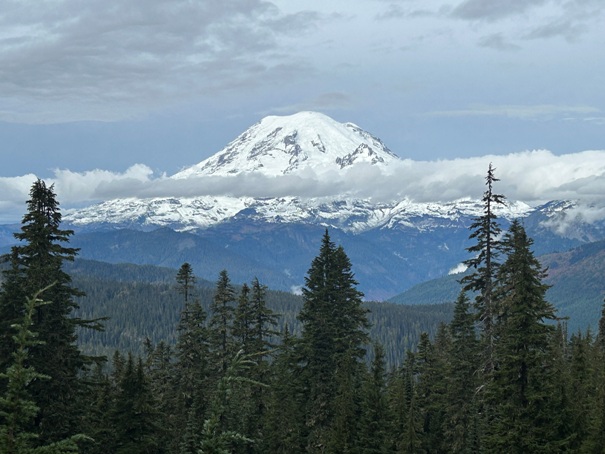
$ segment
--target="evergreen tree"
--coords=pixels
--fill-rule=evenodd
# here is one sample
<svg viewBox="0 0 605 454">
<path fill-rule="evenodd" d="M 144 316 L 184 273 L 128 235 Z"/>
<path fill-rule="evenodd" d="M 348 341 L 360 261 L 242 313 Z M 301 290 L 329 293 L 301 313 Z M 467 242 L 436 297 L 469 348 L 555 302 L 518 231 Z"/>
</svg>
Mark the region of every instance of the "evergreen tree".
<svg viewBox="0 0 605 454">
<path fill-rule="evenodd" d="M 449 327 L 451 338 L 446 378 L 447 390 L 445 413 L 445 443 L 454 452 L 470 454 L 476 452 L 473 442 L 470 438 L 476 417 L 476 392 L 478 385 L 477 374 L 479 359 L 479 348 L 474 325 L 474 316 L 471 312 L 469 300 L 465 292 L 461 292 L 455 304 L 454 315 Z"/>
<path fill-rule="evenodd" d="M 35 424 L 41 444 L 46 444 L 64 439 L 80 431 L 81 411 L 86 407 L 80 399 L 86 398 L 79 376 L 90 360 L 82 354 L 76 345 L 76 329 L 80 327 L 99 328 L 97 321 L 87 321 L 72 317 L 72 312 L 78 307 L 74 299 L 83 293 L 72 287 L 70 276 L 62 270 L 63 263 L 74 259 L 78 249 L 65 247 L 61 243 L 67 243 L 73 231 L 60 229 L 61 215 L 53 186 L 47 187 L 43 181 L 37 180 L 32 186 L 27 204 L 27 212 L 23 218 L 21 232 L 14 234 L 20 243 L 12 248 L 9 256 L 10 268 L 5 274 L 0 297 L 0 367 L 5 368 L 6 360 L 14 349 L 14 341 L 10 335 L 10 326 L 24 315 L 23 305 L 16 303 L 32 297 L 39 289 L 49 287 L 45 292 L 45 299 L 50 303 L 36 308 L 33 315 L 33 320 L 41 342 L 31 347 L 29 354 L 29 364 L 38 372 L 50 378 L 45 381 L 35 381 L 32 385 L 30 391 L 40 410 L 35 419 Z"/>
<path fill-rule="evenodd" d="M 289 333 L 287 324 L 282 337 L 282 343 L 278 348 L 278 353 L 271 367 L 269 383 L 269 393 L 266 399 L 267 405 L 263 427 L 264 435 L 260 441 L 259 453 L 287 454 L 302 454 L 305 450 L 304 436 L 305 430 L 305 424 L 303 412 L 304 406 L 304 388 L 299 371 L 298 357 L 295 347 L 296 340 Z"/>
<path fill-rule="evenodd" d="M 209 398 L 210 377 L 209 364 L 209 346 L 208 331 L 206 327 L 206 314 L 199 301 L 187 302 L 182 313 L 178 328 L 179 334 L 176 347 L 176 361 L 172 378 L 176 394 L 175 405 L 175 426 L 178 432 L 176 437 L 180 446 L 180 454 L 196 453 L 199 445 L 199 434 L 202 430 L 203 416 L 208 406 Z M 185 426 L 185 431 L 181 430 Z"/>
<path fill-rule="evenodd" d="M 266 289 L 255 277 L 250 288 L 246 283 L 242 286 L 233 324 L 233 333 L 240 346 L 241 351 L 256 362 L 247 370 L 248 376 L 252 381 L 266 383 L 269 379 L 269 363 L 266 357 L 272 345 L 269 339 L 277 334 L 274 328 L 277 323 L 277 316 L 267 307 L 265 299 Z M 264 386 L 254 386 L 241 389 L 250 394 L 240 396 L 242 401 L 241 416 L 242 426 L 239 430 L 253 438 L 261 438 L 261 432 L 267 404 L 266 399 L 266 390 Z M 248 451 L 252 452 L 252 446 L 248 446 Z"/>
<path fill-rule="evenodd" d="M 253 319 L 252 309 L 250 299 L 250 289 L 247 284 L 243 283 L 238 300 L 238 304 L 234 311 L 233 334 L 239 346 L 244 352 L 245 354 L 249 354 L 253 352 L 250 344 Z"/>
<path fill-rule="evenodd" d="M 141 363 L 143 367 L 141 380 L 148 392 L 150 409 L 150 421 L 163 429 L 155 434 L 154 441 L 159 446 L 166 447 L 171 446 L 176 442 L 174 434 L 181 428 L 175 427 L 175 415 L 180 410 L 176 408 L 178 404 L 176 395 L 177 389 L 174 382 L 174 366 L 172 347 L 162 340 L 154 347 L 150 340 L 146 339 L 145 344 L 146 356 L 145 361 Z M 144 394 L 141 398 L 148 398 Z"/>
<path fill-rule="evenodd" d="M 183 295 L 186 304 L 190 298 L 195 285 L 195 278 L 192 267 L 188 262 L 184 262 L 181 266 L 178 271 L 176 276 L 177 288 L 179 293 Z"/>
<path fill-rule="evenodd" d="M 362 395 L 361 386 L 365 365 L 357 361 L 354 354 L 344 356 L 338 363 L 338 367 L 334 374 L 334 381 L 336 385 L 335 394 L 332 404 L 333 410 L 333 419 L 329 428 L 329 434 L 325 448 L 321 452 L 333 454 L 345 454 L 357 452 L 360 444 L 359 437 L 360 432 L 359 421 L 361 415 Z"/>
<path fill-rule="evenodd" d="M 593 356 L 592 343 L 592 337 L 589 331 L 585 336 L 579 333 L 572 336 L 569 343 L 570 357 L 569 371 L 567 373 L 565 378 L 569 381 L 568 385 L 573 397 L 568 404 L 570 412 L 564 415 L 569 419 L 570 432 L 574 434 L 573 439 L 570 444 L 570 449 L 578 451 L 583 442 L 587 438 L 590 428 L 590 420 L 591 410 L 595 403 L 594 382 L 594 365 L 598 364 Z"/>
<path fill-rule="evenodd" d="M 30 392 L 31 384 L 37 381 L 46 381 L 51 378 L 46 375 L 38 373 L 33 366 L 28 365 L 30 347 L 31 348 L 43 342 L 39 340 L 36 332 L 32 331 L 34 312 L 46 303 L 37 298 L 43 290 L 34 294 L 32 298 L 27 298 L 24 308 L 23 320 L 12 327 L 15 350 L 11 353 L 12 361 L 6 371 L 0 374 L 0 378 L 7 379 L 6 391 L 0 398 L 0 451 L 4 454 L 44 453 L 53 454 L 72 453 L 80 451 L 76 442 L 88 438 L 81 435 L 75 435 L 67 439 L 57 441 L 50 444 L 35 447 L 38 439 L 38 434 L 32 431 L 32 423 L 40 410 Z"/>
<path fill-rule="evenodd" d="M 157 423 L 157 414 L 154 408 L 153 396 L 150 391 L 142 360 L 135 361 L 130 353 L 120 380 L 114 407 L 112 413 L 112 419 L 115 428 L 114 433 L 113 446 L 108 447 L 108 451 L 118 454 L 134 454 L 139 453 L 151 454 L 161 452 L 157 437 L 162 430 Z"/>
<path fill-rule="evenodd" d="M 557 412 L 562 409 L 556 407 L 554 396 L 554 383 L 551 345 L 555 327 L 545 321 L 556 319 L 554 307 L 544 299 L 548 286 L 542 282 L 545 272 L 531 250 L 532 241 L 518 221 L 514 221 L 504 238 L 503 243 L 508 254 L 498 273 L 496 293 L 499 300 L 499 310 L 495 336 L 496 340 L 494 354 L 496 367 L 493 372 L 493 379 L 486 384 L 487 396 L 494 413 L 486 428 L 485 449 L 491 452 L 534 453 L 540 452 L 549 453 L 562 449 L 562 443 L 554 420 Z"/>
<path fill-rule="evenodd" d="M 335 373 L 344 362 L 345 358 L 357 361 L 365 354 L 364 347 L 368 340 L 367 330 L 368 326 L 367 311 L 362 305 L 362 293 L 356 289 L 357 283 L 353 276 L 350 262 L 341 246 L 336 247 L 325 230 L 319 254 L 313 261 L 305 279 L 305 286 L 303 290 L 303 307 L 299 314 L 299 319 L 302 324 L 302 336 L 300 342 L 300 356 L 302 364 L 302 373 L 306 382 L 308 408 L 306 414 L 308 431 L 308 452 L 321 452 L 328 444 L 334 416 L 334 400 L 337 394 L 338 384 L 335 380 Z"/>
<path fill-rule="evenodd" d="M 254 278 L 252 282 L 250 306 L 251 306 L 252 326 L 249 345 L 250 344 L 250 353 L 260 354 L 259 359 L 262 360 L 268 350 L 272 349 L 276 346 L 270 340 L 276 337 L 280 334 L 276 329 L 279 316 L 267 306 L 266 299 L 267 286 L 260 284 L 258 278 Z"/>
<path fill-rule="evenodd" d="M 476 311 L 483 328 L 484 363 L 482 367 L 488 375 L 494 367 L 492 355 L 494 345 L 494 318 L 496 311 L 493 290 L 499 266 L 498 257 L 500 253 L 500 242 L 498 238 L 501 233 L 501 229 L 497 221 L 497 217 L 494 211 L 499 205 L 505 205 L 505 196 L 494 193 L 493 188 L 494 183 L 500 180 L 495 177 L 495 170 L 490 162 L 486 178 L 486 184 L 487 188 L 483 196 L 483 215 L 476 217 L 470 227 L 472 232 L 469 238 L 477 243 L 466 249 L 476 256 L 464 262 L 467 267 L 474 269 L 473 273 L 466 276 L 461 280 L 463 291 L 476 293 L 475 302 Z"/>
<path fill-rule="evenodd" d="M 255 440 L 233 427 L 241 410 L 241 402 L 234 401 L 234 395 L 240 395 L 237 391 L 238 387 L 257 386 L 265 386 L 262 384 L 254 381 L 246 376 L 246 371 L 255 364 L 251 359 L 240 351 L 229 361 L 226 372 L 218 381 L 210 406 L 208 418 L 204 422 L 201 434 L 200 453 L 207 454 L 230 454 L 236 452 L 246 452 L 246 447 L 255 443 Z"/>
<path fill-rule="evenodd" d="M 408 350 L 404 365 L 401 372 L 402 382 L 403 399 L 400 407 L 396 409 L 398 413 L 400 431 L 396 446 L 396 452 L 408 454 L 424 452 L 421 446 L 422 426 L 422 418 L 417 403 L 416 380 L 417 380 L 416 365 L 416 355 Z"/>
<path fill-rule="evenodd" d="M 229 359 L 233 356 L 234 350 L 234 341 L 232 335 L 232 327 L 234 312 L 235 291 L 232 285 L 226 270 L 222 270 L 219 275 L 213 300 L 211 306 L 211 316 L 209 326 L 209 339 L 211 351 L 215 358 L 213 367 L 219 377 L 226 373 Z"/>
<path fill-rule="evenodd" d="M 443 426 L 445 403 L 445 366 L 443 359 L 435 345 L 431 343 L 427 333 L 422 333 L 415 360 L 416 381 L 415 392 L 416 403 L 420 417 L 422 431 L 420 439 L 422 452 L 444 452 L 442 445 L 444 438 L 444 430 Z"/>
<path fill-rule="evenodd" d="M 365 454 L 384 454 L 388 452 L 389 446 L 388 442 L 389 432 L 392 428 L 392 423 L 388 406 L 386 391 L 386 381 L 385 358 L 384 349 L 381 344 L 376 343 L 374 346 L 374 358 L 372 362 L 370 372 L 364 381 L 363 392 L 363 399 L 361 423 L 359 428 L 360 432 L 360 453 Z"/>
<path fill-rule="evenodd" d="M 605 303 L 602 307 L 601 317 L 598 324 L 599 330 L 594 345 L 593 354 L 594 372 L 592 384 L 592 404 L 589 411 L 588 420 L 587 434 L 584 440 L 582 440 L 581 452 L 589 454 L 601 454 L 605 453 Z"/>
</svg>

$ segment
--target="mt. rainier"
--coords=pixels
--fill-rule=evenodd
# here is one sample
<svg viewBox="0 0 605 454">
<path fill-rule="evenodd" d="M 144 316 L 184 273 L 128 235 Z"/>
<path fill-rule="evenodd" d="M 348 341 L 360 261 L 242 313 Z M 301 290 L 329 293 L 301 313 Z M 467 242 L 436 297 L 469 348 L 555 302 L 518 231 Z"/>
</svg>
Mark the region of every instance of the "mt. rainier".
<svg viewBox="0 0 605 454">
<path fill-rule="evenodd" d="M 172 176 L 157 179 L 156 197 L 109 200 L 86 208 L 66 211 L 63 219 L 79 232 L 73 241 L 83 257 L 109 261 L 159 264 L 176 268 L 187 260 L 201 278 L 214 279 L 222 269 L 227 269 L 235 282 L 250 281 L 255 275 L 271 288 L 289 290 L 303 284 L 305 272 L 317 251 L 323 230 L 328 226 L 334 240 L 343 245 L 350 257 L 361 289 L 368 298 L 382 299 L 393 295 L 415 284 L 447 273 L 468 257 L 468 227 L 474 217 L 482 213 L 482 202 L 468 198 L 445 202 L 416 202 L 404 196 L 381 200 L 354 191 L 364 177 L 376 189 L 398 179 L 398 171 L 407 163 L 399 158 L 379 139 L 351 123 L 340 123 L 320 113 L 303 112 L 289 116 L 269 116 L 249 128 L 215 155 Z M 505 222 L 523 216 L 528 233 L 536 239 L 537 253 L 570 247 L 589 240 L 605 238 L 603 226 L 578 223 L 571 238 L 563 236 L 552 228 L 568 209 L 552 203 L 533 208 L 521 202 L 510 201 L 497 215 Z"/>
<path fill-rule="evenodd" d="M 348 178 L 354 180 L 347 185 L 355 185 L 355 169 L 370 165 L 387 174 L 393 164 L 401 161 L 381 140 L 351 123 L 339 123 L 327 116 L 316 112 L 303 112 L 285 117 L 269 116 L 252 126 L 215 155 L 168 178 L 164 183 L 191 182 L 195 195 L 165 197 L 117 199 L 68 213 L 64 218 L 78 227 L 102 223 L 122 227 L 168 227 L 178 230 L 204 229 L 238 216 L 263 221 L 285 223 L 302 223 L 330 226 L 357 233 L 371 229 L 401 223 L 408 225 L 410 219 L 425 215 L 455 222 L 461 216 L 473 216 L 480 213 L 481 205 L 467 200 L 445 203 L 415 203 L 405 198 L 379 203 L 367 197 L 344 193 L 334 194 L 322 191 L 323 187 L 332 187 Z M 503 211 L 503 215 L 511 218 L 527 212 L 530 208 L 520 203 L 513 203 Z M 212 185 L 220 181 L 221 194 L 217 194 Z M 430 228 L 430 223 L 423 223 L 422 229 Z M 296 192 L 305 192 L 312 195 L 301 196 Z"/>
<path fill-rule="evenodd" d="M 248 129 L 217 154 L 173 176 L 178 179 L 194 176 L 222 176 L 253 172 L 258 172 L 268 176 L 295 174 L 307 168 L 319 172 L 329 169 L 339 170 L 360 162 L 387 165 L 390 161 L 398 159 L 381 141 L 352 123 L 339 123 L 327 116 L 316 112 L 301 112 L 287 117 L 270 116 L 265 118 Z"/>
</svg>

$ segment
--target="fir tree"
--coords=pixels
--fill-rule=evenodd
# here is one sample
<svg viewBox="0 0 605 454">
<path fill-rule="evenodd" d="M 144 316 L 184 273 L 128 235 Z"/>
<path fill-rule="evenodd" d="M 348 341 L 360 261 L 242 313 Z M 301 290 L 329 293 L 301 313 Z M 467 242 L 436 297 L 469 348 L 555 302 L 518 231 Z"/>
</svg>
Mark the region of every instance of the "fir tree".
<svg viewBox="0 0 605 454">
<path fill-rule="evenodd" d="M 445 404 L 445 365 L 436 346 L 431 343 L 427 333 L 422 333 L 416 354 L 415 363 L 416 380 L 415 393 L 416 403 L 420 417 L 422 432 L 420 439 L 422 450 L 428 452 L 443 452 L 442 445 L 444 438 L 443 424 Z"/>
<path fill-rule="evenodd" d="M 99 328 L 97 321 L 87 321 L 72 317 L 72 312 L 78 307 L 74 299 L 83 294 L 71 286 L 71 277 L 62 270 L 63 263 L 74 259 L 78 249 L 66 247 L 61 243 L 67 243 L 73 231 L 60 229 L 61 215 L 53 187 L 47 187 L 43 181 L 37 180 L 32 186 L 27 204 L 27 212 L 23 218 L 21 232 L 14 234 L 20 243 L 12 248 L 9 256 L 10 268 L 5 274 L 0 295 L 0 362 L 10 357 L 10 352 L 14 350 L 14 342 L 10 335 L 10 326 L 23 316 L 23 306 L 16 303 L 32 297 L 39 289 L 52 285 L 44 295 L 49 304 L 37 307 L 33 315 L 40 343 L 32 346 L 29 355 L 29 363 L 38 372 L 50 378 L 43 383 L 39 381 L 32 383 L 31 392 L 40 410 L 34 421 L 42 443 L 50 443 L 80 432 L 81 410 L 87 407 L 79 400 L 85 397 L 83 384 L 79 377 L 89 362 L 89 358 L 82 355 L 76 344 L 76 329 L 80 327 Z"/>
<path fill-rule="evenodd" d="M 39 446 L 38 439 L 38 434 L 32 431 L 32 423 L 40 410 L 30 391 L 32 383 L 39 381 L 48 381 L 51 377 L 37 372 L 34 367 L 28 364 L 30 348 L 41 344 L 36 332 L 32 331 L 34 314 L 37 309 L 49 303 L 41 301 L 38 297 L 44 290 L 34 293 L 33 298 L 27 298 L 23 310 L 23 320 L 11 328 L 15 350 L 11 353 L 12 361 L 6 371 L 0 374 L 0 378 L 7 379 L 6 391 L 0 398 L 0 451 L 4 454 L 44 453 L 53 454 L 74 453 L 79 451 L 77 442 L 88 438 L 81 435 L 74 435 L 70 438 Z"/>
<path fill-rule="evenodd" d="M 279 316 L 267 306 L 266 299 L 267 286 L 260 284 L 258 278 L 254 278 L 252 282 L 251 295 L 250 304 L 251 308 L 250 312 L 252 317 L 251 335 L 249 341 L 251 353 L 260 354 L 259 358 L 262 360 L 268 350 L 272 349 L 276 346 L 270 340 L 280 335 L 276 328 Z"/>
<path fill-rule="evenodd" d="M 484 344 L 484 362 L 483 369 L 488 375 L 494 366 L 492 356 L 494 340 L 493 324 L 496 311 L 493 290 L 499 266 L 498 257 L 500 253 L 500 243 L 498 238 L 501 233 L 501 229 L 497 221 L 497 217 L 494 211 L 497 207 L 505 204 L 503 195 L 495 193 L 493 189 L 494 183 L 500 180 L 495 177 L 495 170 L 490 163 L 485 181 L 487 188 L 483 196 L 483 215 L 476 217 L 470 227 L 472 232 L 469 238 L 477 243 L 466 249 L 476 256 L 464 262 L 467 267 L 474 269 L 473 273 L 466 276 L 461 280 L 463 291 L 476 293 L 475 306 L 479 320 L 483 329 L 482 333 Z"/>
<path fill-rule="evenodd" d="M 227 371 L 218 381 L 210 406 L 208 418 L 204 422 L 201 434 L 200 453 L 207 454 L 230 454 L 234 452 L 241 452 L 243 448 L 252 444 L 256 441 L 234 428 L 232 423 L 239 415 L 241 407 L 241 402 L 234 402 L 233 396 L 238 394 L 236 391 L 238 387 L 255 386 L 265 386 L 246 377 L 246 371 L 255 364 L 250 358 L 239 351 L 228 363 Z"/>
<path fill-rule="evenodd" d="M 296 340 L 289 333 L 287 324 L 282 337 L 282 343 L 278 348 L 278 353 L 271 367 L 269 383 L 269 393 L 266 399 L 267 407 L 264 419 L 264 436 L 260 441 L 259 453 L 289 454 L 302 454 L 305 450 L 304 435 L 305 431 L 303 411 L 304 407 L 304 386 L 299 373 L 298 355 L 295 349 Z"/>
<path fill-rule="evenodd" d="M 360 432 L 360 452 L 363 454 L 384 454 L 388 452 L 388 442 L 389 432 L 392 422 L 389 411 L 386 393 L 386 381 L 385 358 L 384 349 L 381 344 L 376 343 L 374 346 L 374 358 L 371 365 L 371 369 L 364 382 L 363 389 L 363 399 L 361 423 L 359 428 Z"/>
<path fill-rule="evenodd" d="M 449 350 L 449 360 L 447 364 L 446 388 L 447 392 L 445 413 L 445 444 L 451 448 L 452 452 L 466 453 L 470 454 L 474 452 L 473 443 L 469 436 L 476 421 L 476 392 L 478 384 L 477 373 L 479 358 L 479 348 L 475 330 L 474 316 L 471 312 L 469 300 L 465 292 L 461 292 L 455 304 L 454 315 L 449 327 L 451 338 L 451 344 Z"/>
<path fill-rule="evenodd" d="M 232 328 L 234 313 L 235 292 L 228 275 L 227 271 L 224 270 L 220 272 L 216 287 L 215 294 L 211 306 L 211 316 L 209 324 L 209 339 L 211 351 L 215 359 L 213 367 L 219 377 L 226 373 L 228 366 L 228 362 L 234 353 L 234 341 L 232 335 Z"/>
<path fill-rule="evenodd" d="M 210 376 L 209 365 L 209 342 L 206 321 L 207 316 L 199 301 L 188 302 L 182 312 L 178 328 L 178 338 L 176 348 L 176 360 L 172 381 L 176 396 L 174 412 L 176 416 L 175 426 L 179 432 L 176 436 L 180 449 L 181 454 L 197 453 L 199 442 L 199 434 L 202 430 L 203 416 L 208 407 L 209 397 Z"/>
<path fill-rule="evenodd" d="M 157 423 L 157 413 L 154 409 L 155 406 L 141 358 L 137 361 L 129 354 L 124 371 L 119 383 L 118 390 L 112 414 L 112 420 L 114 424 L 114 432 L 113 447 L 110 446 L 108 450 L 117 454 L 134 454 L 139 453 L 151 454 L 160 452 L 157 436 L 163 431 Z"/>
<path fill-rule="evenodd" d="M 556 413 L 561 409 L 556 407 L 553 392 L 554 383 L 551 345 L 555 327 L 545 321 L 556 319 L 554 307 L 544 299 L 548 286 L 542 282 L 545 272 L 531 250 L 532 241 L 518 221 L 513 221 L 503 241 L 508 256 L 498 271 L 496 294 L 499 301 L 499 310 L 495 336 L 496 340 L 494 354 L 496 367 L 493 372 L 493 380 L 487 383 L 487 397 L 495 414 L 487 426 L 486 449 L 491 452 L 511 452 L 516 453 L 555 452 L 562 448 L 554 420 Z"/>
<path fill-rule="evenodd" d="M 243 283 L 238 300 L 238 304 L 234 311 L 233 334 L 241 349 L 243 350 L 245 354 L 249 354 L 253 352 L 250 343 L 252 335 L 252 329 L 253 317 L 250 299 L 250 289 L 247 284 Z"/>
<path fill-rule="evenodd" d="M 178 271 L 176 276 L 177 288 L 180 294 L 182 294 L 184 298 L 184 302 L 187 303 L 191 297 L 195 284 L 195 277 L 193 273 L 193 269 L 189 263 L 185 262 L 181 266 Z"/>
<path fill-rule="evenodd" d="M 354 278 L 349 260 L 341 246 L 336 247 L 325 230 L 319 254 L 313 261 L 305 279 L 305 286 L 303 290 L 303 307 L 299 314 L 299 319 L 302 324 L 302 335 L 300 343 L 302 370 L 308 391 L 307 425 L 309 429 L 308 448 L 310 452 L 321 452 L 328 445 L 330 430 L 334 416 L 334 400 L 337 394 L 338 384 L 335 380 L 335 374 L 345 359 L 359 360 L 365 353 L 363 347 L 368 341 L 367 331 L 368 326 L 367 311 L 362 305 L 362 293 L 356 289 L 357 283 Z"/>
<path fill-rule="evenodd" d="M 584 440 L 582 440 L 581 452 L 589 454 L 601 454 L 605 453 L 605 305 L 604 303 L 598 325 L 599 327 L 593 350 L 594 372 L 592 384 L 592 392 L 591 396 L 592 400 L 588 420 L 587 434 Z"/>
</svg>

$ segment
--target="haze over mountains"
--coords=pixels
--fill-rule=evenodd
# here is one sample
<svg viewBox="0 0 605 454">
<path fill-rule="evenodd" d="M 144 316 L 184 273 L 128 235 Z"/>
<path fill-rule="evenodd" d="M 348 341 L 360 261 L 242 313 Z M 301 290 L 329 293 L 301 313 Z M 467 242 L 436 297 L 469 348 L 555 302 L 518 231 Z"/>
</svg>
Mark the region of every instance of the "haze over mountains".
<svg viewBox="0 0 605 454">
<path fill-rule="evenodd" d="M 451 161 L 451 175 L 445 180 L 443 171 L 431 173 L 431 166 L 422 166 L 397 156 L 378 138 L 351 123 L 340 123 L 317 112 L 301 112 L 295 115 L 266 117 L 242 133 L 218 153 L 173 175 L 137 185 L 130 181 L 132 197 L 117 197 L 125 192 L 119 182 L 102 185 L 106 201 L 83 208 L 64 210 L 64 221 L 78 230 L 73 244 L 81 249 L 81 257 L 99 260 L 178 267 L 185 261 L 190 262 L 201 277 L 214 280 L 221 269 L 227 269 L 235 282 L 248 282 L 253 275 L 274 289 L 294 291 L 304 284 L 304 276 L 316 252 L 323 229 L 329 228 L 334 239 L 343 245 L 351 258 L 360 287 L 368 299 L 384 299 L 397 294 L 415 284 L 447 274 L 456 269 L 468 256 L 468 225 L 482 211 L 481 196 L 488 159 L 459 163 Z M 503 168 L 496 172 L 502 180 L 495 189 L 509 197 L 508 204 L 497 212 L 505 227 L 510 220 L 521 217 L 539 253 L 565 250 L 580 244 L 605 238 L 605 225 L 598 215 L 600 209 L 568 200 L 546 200 L 530 205 L 509 196 L 511 169 Z M 554 186 L 589 181 L 588 164 L 579 159 L 563 177 L 535 179 L 537 172 L 527 167 L 528 182 L 517 183 L 514 195 L 527 190 L 518 187 Z M 590 171 L 598 172 L 600 167 L 593 165 Z"/>
</svg>

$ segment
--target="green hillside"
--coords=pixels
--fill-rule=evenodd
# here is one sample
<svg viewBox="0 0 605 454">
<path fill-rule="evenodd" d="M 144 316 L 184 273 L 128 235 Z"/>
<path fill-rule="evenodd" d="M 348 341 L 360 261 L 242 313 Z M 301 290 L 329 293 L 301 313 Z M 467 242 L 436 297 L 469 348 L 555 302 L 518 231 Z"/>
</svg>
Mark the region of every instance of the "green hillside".
<svg viewBox="0 0 605 454">
<path fill-rule="evenodd" d="M 558 316 L 568 318 L 568 328 L 569 332 L 583 331 L 589 328 L 596 333 L 602 303 L 605 296 L 605 240 L 586 244 L 565 252 L 552 253 L 539 257 L 540 262 L 548 269 L 548 275 L 544 282 L 552 286 L 547 293 L 547 298 L 558 310 Z M 460 290 L 460 286 L 458 282 L 463 274 L 443 276 L 444 277 L 419 284 L 390 299 L 391 303 L 406 305 L 425 304 L 434 304 L 454 301 Z"/>
<path fill-rule="evenodd" d="M 82 331 L 79 342 L 88 353 L 111 355 L 115 349 L 140 353 L 147 338 L 156 343 L 163 340 L 173 344 L 176 339 L 176 328 L 183 305 L 182 298 L 175 289 L 176 269 L 126 264 L 111 264 L 88 260 L 76 260 L 74 264 L 66 266 L 76 287 L 87 293 L 77 301 L 81 308 L 76 315 L 87 319 L 106 317 L 104 332 Z M 440 323 L 449 322 L 452 312 L 452 304 L 404 306 L 387 302 L 367 302 L 366 306 L 370 311 L 369 319 L 371 323 L 370 337 L 384 345 L 386 353 L 386 360 L 389 365 L 401 364 L 407 350 L 415 348 L 422 332 L 435 333 Z M 283 330 L 286 324 L 291 332 L 299 333 L 298 313 L 303 304 L 300 296 L 278 291 L 268 291 L 267 296 L 268 306 L 280 315 L 279 328 Z M 214 283 L 199 280 L 195 294 L 207 312 L 214 294 Z"/>
</svg>

